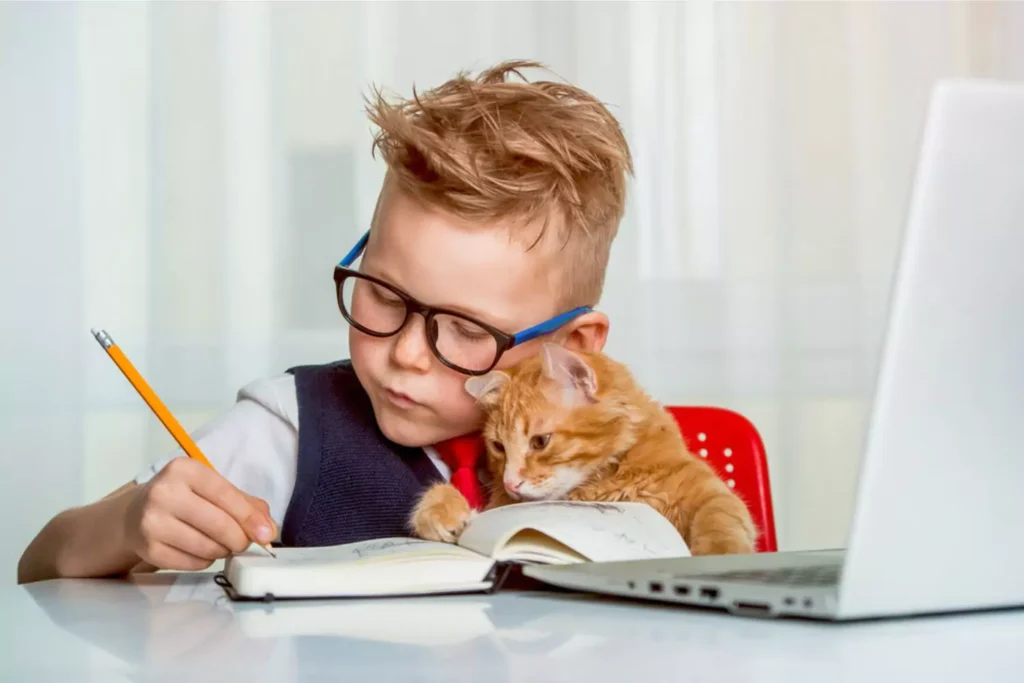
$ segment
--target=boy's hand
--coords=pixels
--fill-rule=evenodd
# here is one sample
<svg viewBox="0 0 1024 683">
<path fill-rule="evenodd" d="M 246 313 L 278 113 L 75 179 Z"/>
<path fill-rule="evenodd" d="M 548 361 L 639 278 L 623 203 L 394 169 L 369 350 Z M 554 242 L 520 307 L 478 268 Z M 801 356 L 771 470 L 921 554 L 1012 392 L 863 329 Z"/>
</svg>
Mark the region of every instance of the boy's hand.
<svg viewBox="0 0 1024 683">
<path fill-rule="evenodd" d="M 277 533 L 266 502 L 242 492 L 215 471 L 187 457 L 178 457 L 169 462 L 154 478 L 138 489 L 128 505 L 125 520 L 125 541 L 127 548 L 144 562 L 161 569 L 188 570 L 205 569 L 216 560 L 246 549 L 253 540 L 262 544 L 270 542 Z"/>
</svg>

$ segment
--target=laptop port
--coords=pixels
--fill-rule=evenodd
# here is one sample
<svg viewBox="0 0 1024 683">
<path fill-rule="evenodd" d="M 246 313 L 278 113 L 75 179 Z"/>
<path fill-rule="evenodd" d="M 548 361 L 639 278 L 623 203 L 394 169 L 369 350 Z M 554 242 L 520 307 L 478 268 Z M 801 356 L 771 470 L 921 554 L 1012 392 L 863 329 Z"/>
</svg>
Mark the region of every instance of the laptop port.
<svg viewBox="0 0 1024 683">
<path fill-rule="evenodd" d="M 700 596 L 703 598 L 707 598 L 711 600 L 715 600 L 719 597 L 720 593 L 719 589 L 711 587 L 702 587 L 700 590 Z"/>
<path fill-rule="evenodd" d="M 770 605 L 764 603 L 760 603 L 740 601 L 734 601 L 732 605 L 734 611 L 740 613 L 751 615 L 759 615 L 766 616 L 771 614 L 771 609 Z"/>
<path fill-rule="evenodd" d="M 649 583 L 649 588 L 650 592 L 655 593 L 662 593 L 664 588 L 662 583 L 653 581 Z"/>
<path fill-rule="evenodd" d="M 686 585 L 677 585 L 674 589 L 676 595 L 683 596 L 688 596 L 691 591 L 690 587 Z"/>
</svg>

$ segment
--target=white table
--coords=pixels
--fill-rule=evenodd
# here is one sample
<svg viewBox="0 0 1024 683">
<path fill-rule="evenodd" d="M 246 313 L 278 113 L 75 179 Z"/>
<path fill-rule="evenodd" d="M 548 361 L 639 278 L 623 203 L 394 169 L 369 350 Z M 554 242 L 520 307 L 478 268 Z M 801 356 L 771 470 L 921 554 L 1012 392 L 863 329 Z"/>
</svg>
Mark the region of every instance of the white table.
<svg viewBox="0 0 1024 683">
<path fill-rule="evenodd" d="M 0 681 L 176 681 L 349 681 L 524 682 L 540 680 L 634 683 L 653 681 L 871 681 L 1024 681 L 1024 610 L 844 625 L 734 617 L 714 612 L 554 593 L 507 593 L 484 596 L 263 604 L 229 602 L 208 574 L 157 574 L 126 581 L 63 580 L 0 588 Z"/>
</svg>

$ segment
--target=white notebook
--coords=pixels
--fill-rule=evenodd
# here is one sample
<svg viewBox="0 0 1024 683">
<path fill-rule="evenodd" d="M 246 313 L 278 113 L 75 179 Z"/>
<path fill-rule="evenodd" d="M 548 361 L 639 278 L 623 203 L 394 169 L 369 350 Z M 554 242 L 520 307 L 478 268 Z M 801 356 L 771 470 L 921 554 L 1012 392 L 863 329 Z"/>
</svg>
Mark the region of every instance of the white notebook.
<svg viewBox="0 0 1024 683">
<path fill-rule="evenodd" d="M 689 556 L 689 549 L 678 531 L 660 514 L 643 503 L 589 503 L 556 501 L 517 504 L 489 510 L 474 517 L 454 545 L 409 538 L 388 538 L 330 547 L 276 549 L 277 558 L 249 551 L 228 557 L 223 573 L 234 598 L 304 598 L 390 596 L 489 591 L 493 586 L 495 566 L 501 563 L 540 564 L 567 564 L 592 561 L 600 562 Z"/>
</svg>

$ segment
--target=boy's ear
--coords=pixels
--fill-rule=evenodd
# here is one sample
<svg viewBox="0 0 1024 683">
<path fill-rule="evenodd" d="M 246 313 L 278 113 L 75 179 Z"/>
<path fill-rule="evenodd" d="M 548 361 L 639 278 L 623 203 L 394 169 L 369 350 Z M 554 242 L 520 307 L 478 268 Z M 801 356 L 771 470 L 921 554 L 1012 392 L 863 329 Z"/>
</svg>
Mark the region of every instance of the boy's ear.
<svg viewBox="0 0 1024 683">
<path fill-rule="evenodd" d="M 601 352 L 606 342 L 609 331 L 610 321 L 604 313 L 597 311 L 591 311 L 572 321 L 557 334 L 556 338 L 565 348 L 573 351 L 594 352 Z"/>
<path fill-rule="evenodd" d="M 542 358 L 544 375 L 558 385 L 562 390 L 562 395 L 571 405 L 576 405 L 596 402 L 598 389 L 596 373 L 581 357 L 557 344 L 545 343 L 542 348 Z"/>
<path fill-rule="evenodd" d="M 495 370 L 483 375 L 469 377 L 465 383 L 465 390 L 483 405 L 490 406 L 495 404 L 502 388 L 506 385 L 510 378 L 505 372 Z"/>
</svg>

